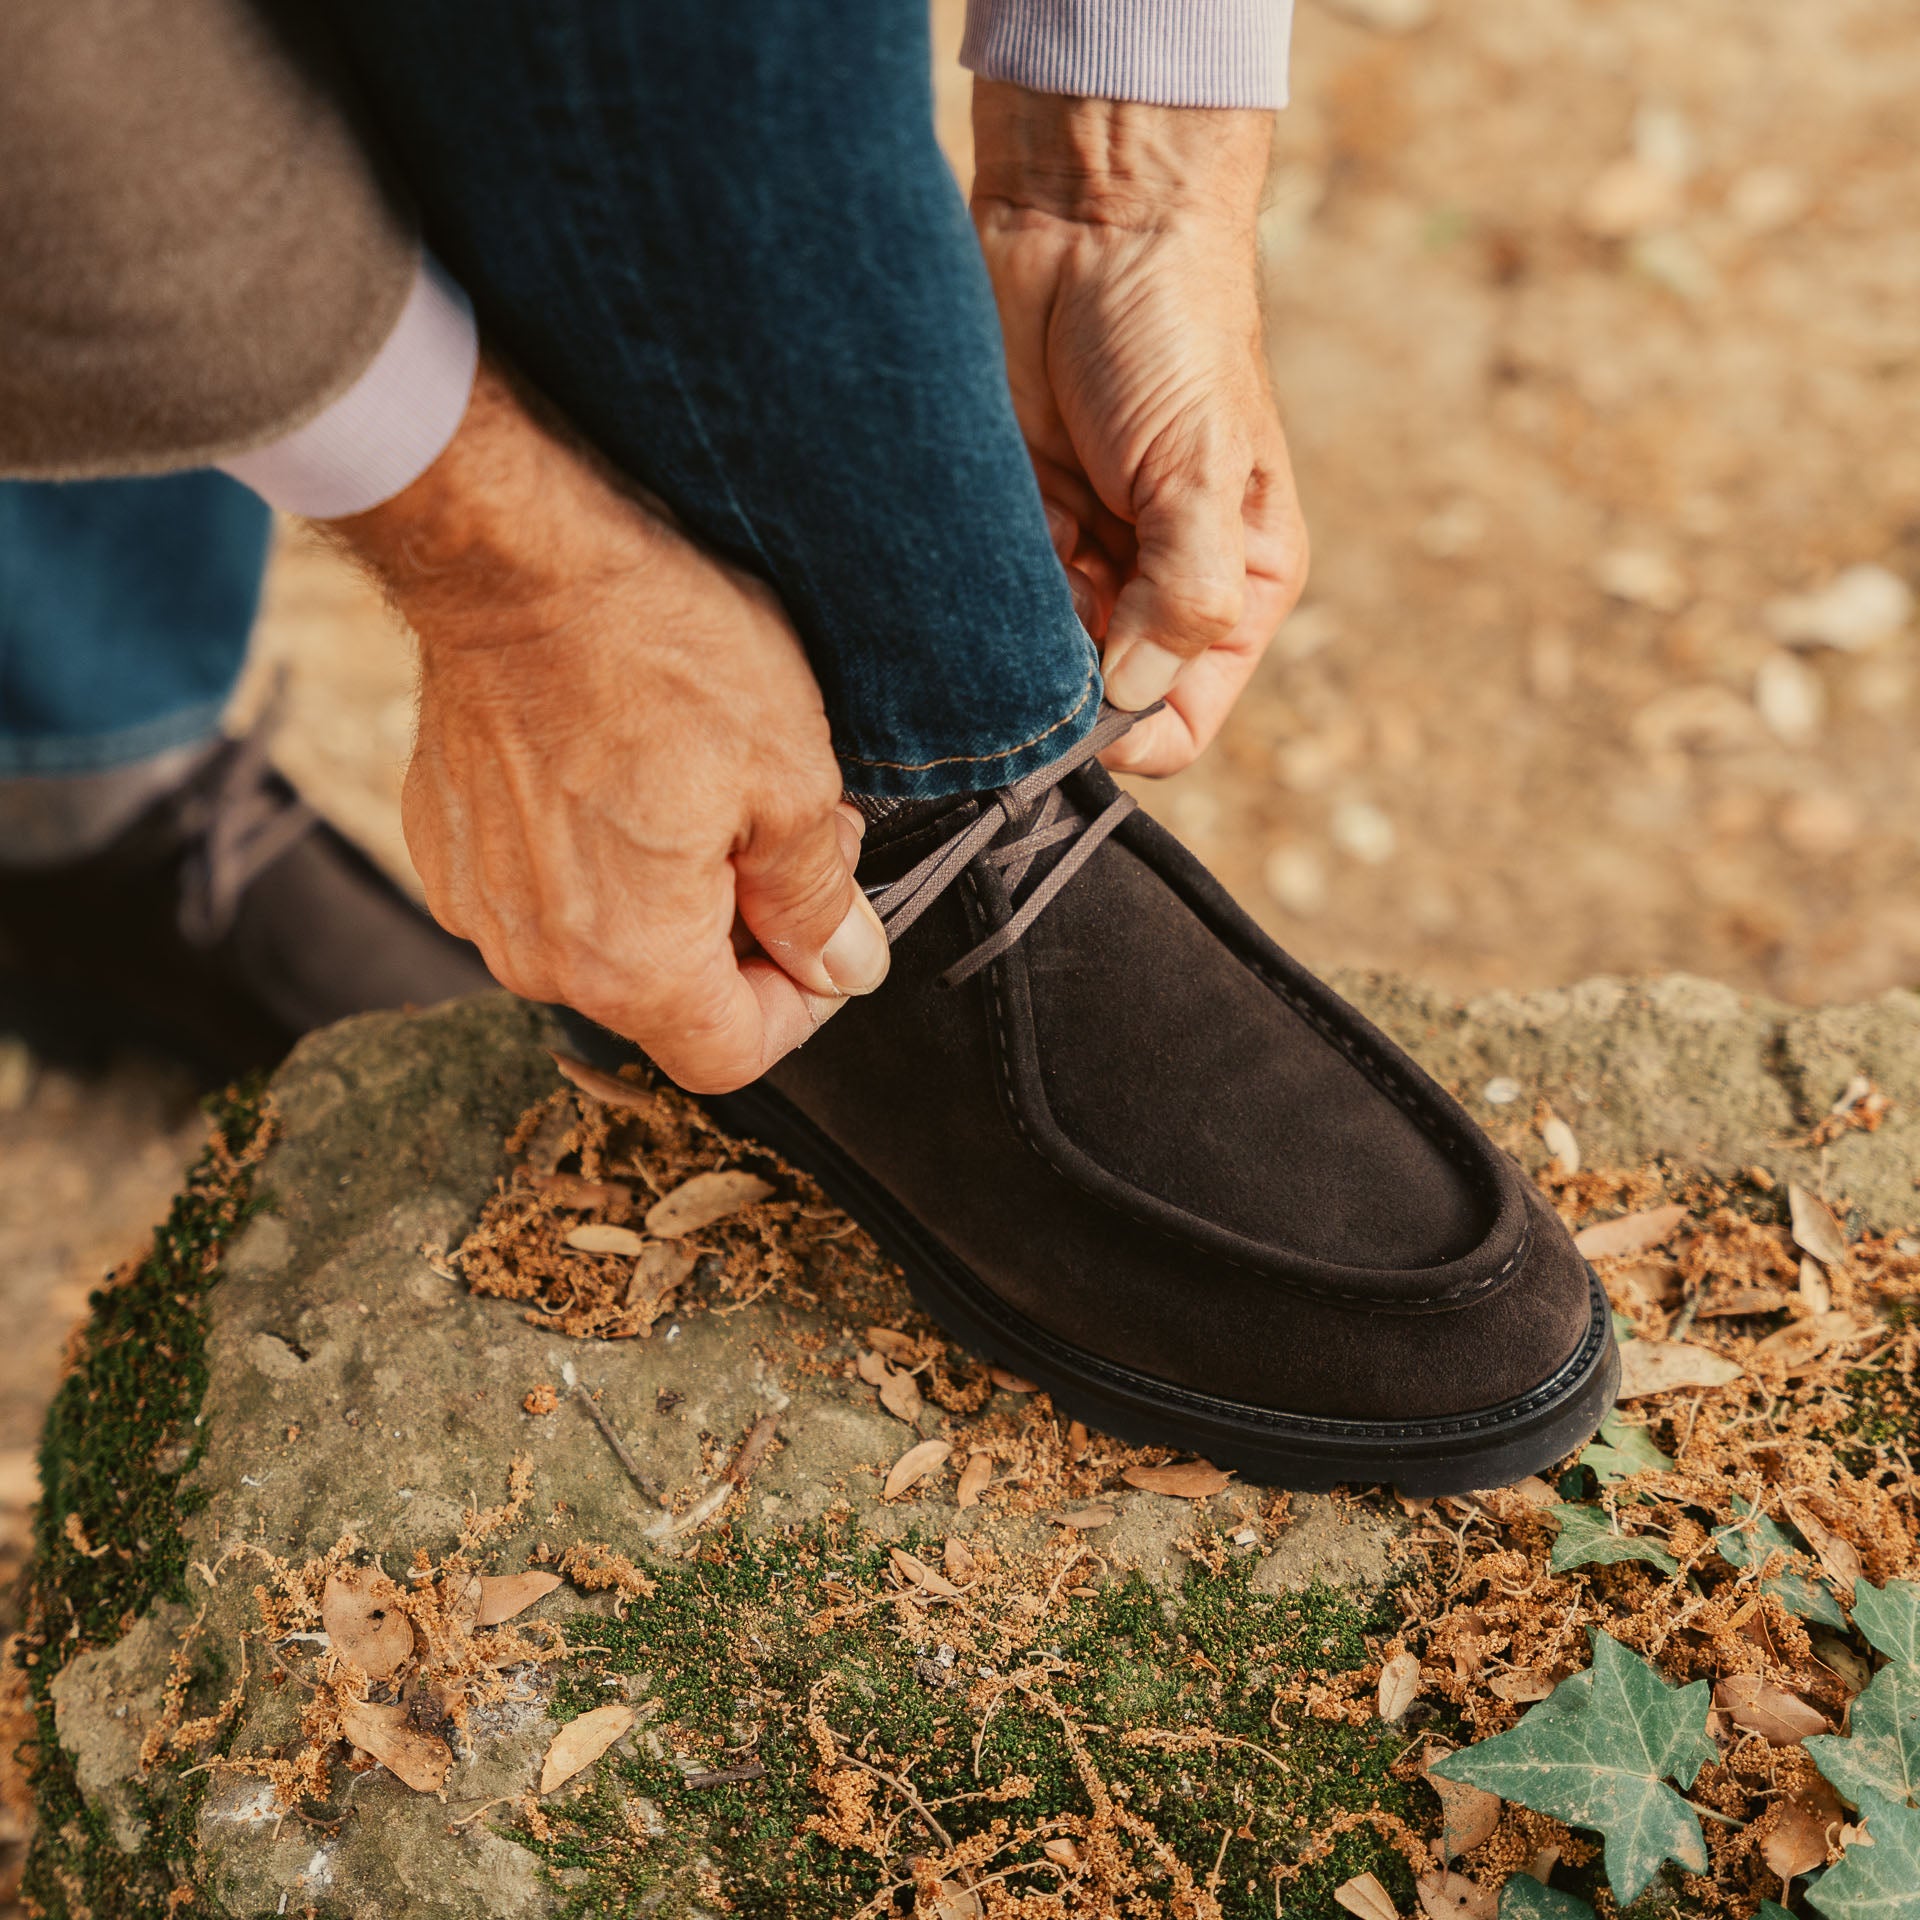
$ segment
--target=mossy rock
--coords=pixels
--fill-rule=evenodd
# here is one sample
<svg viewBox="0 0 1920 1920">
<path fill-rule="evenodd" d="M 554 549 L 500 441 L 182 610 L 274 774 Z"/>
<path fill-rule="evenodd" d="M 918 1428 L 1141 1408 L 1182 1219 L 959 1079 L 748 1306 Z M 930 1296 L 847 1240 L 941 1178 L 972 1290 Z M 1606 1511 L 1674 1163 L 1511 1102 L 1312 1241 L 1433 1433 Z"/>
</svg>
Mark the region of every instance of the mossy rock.
<svg viewBox="0 0 1920 1920">
<path fill-rule="evenodd" d="M 1394 1627 L 1391 1501 L 1295 1502 L 1291 1524 L 1248 1489 L 1197 1506 L 1128 1490 L 1091 1563 L 1036 1600 L 1017 1669 L 940 1649 L 966 1636 L 887 1588 L 894 1547 L 938 1568 L 948 1535 L 1036 1565 L 1063 1537 L 1040 1517 L 954 1509 L 951 1486 L 884 1504 L 879 1480 L 912 1436 L 839 1366 L 850 1330 L 809 1296 L 682 1313 L 646 1340 L 577 1344 L 446 1278 L 432 1252 L 460 1240 L 506 1168 L 501 1141 L 525 1107 L 555 1087 L 541 1016 L 499 996 L 416 1016 L 365 1017 L 304 1042 L 271 1084 L 277 1141 L 252 1165 L 264 1108 L 255 1094 L 222 1107 L 222 1140 L 142 1268 L 99 1296 L 86 1344 L 50 1420 L 27 1653 L 40 1742 L 29 1893 L 49 1915 L 109 1920 L 165 1915 L 541 1916 L 580 1913 L 849 1915 L 893 1885 L 903 1899 L 942 1835 L 1120 1833 L 1140 1883 L 1174 1904 L 1215 1869 L 1224 1912 L 1271 1914 L 1279 1871 L 1289 1914 L 1327 1912 L 1335 1883 L 1370 1868 L 1411 1905 L 1402 1859 L 1363 1825 L 1298 1873 L 1301 1851 L 1341 1810 L 1408 1811 L 1411 1790 L 1389 1774 L 1406 1730 L 1299 1709 L 1307 1685 L 1365 1673 Z M 1464 1087 L 1505 1072 L 1568 1113 L 1595 1157 L 1665 1151 L 1788 1169 L 1813 1077 L 1864 1070 L 1900 1103 L 1881 1134 L 1842 1137 L 1827 1179 L 1879 1213 L 1913 1195 L 1881 1168 L 1920 1105 L 1920 1001 L 1907 995 L 1831 1017 L 1743 1007 L 1711 1013 L 1670 984 L 1576 991 L 1555 1017 L 1474 1019 L 1385 983 L 1361 984 L 1361 998 Z M 332 1754 L 323 1789 L 287 1809 L 247 1763 L 299 1744 L 308 1650 L 265 1643 L 256 1585 L 353 1537 L 396 1578 L 448 1555 L 476 1510 L 500 1503 L 518 1459 L 531 1461 L 531 1498 L 486 1541 L 487 1571 L 512 1572 L 596 1542 L 629 1556 L 656 1588 L 644 1599 L 561 1587 L 536 1607 L 573 1650 L 523 1670 L 454 1737 L 455 1765 L 438 1797 Z M 573 1365 L 652 1482 L 678 1495 L 712 1486 L 756 1419 L 777 1415 L 781 1445 L 710 1526 L 674 1536 L 577 1404 L 530 1413 L 528 1393 Z M 634 1722 L 598 1763 L 543 1800 L 533 1790 L 557 1729 L 607 1703 L 631 1707 Z M 889 1809 L 878 1848 L 836 1829 L 821 1775 L 823 1737 Z M 153 1749 L 154 1730 L 206 1717 L 198 1745 Z M 1689 1087 L 1706 1053 L 1719 1092 Z M 928 1820 L 894 1791 L 906 1770 Z M 847 1252 L 890 1286 L 869 1249 Z"/>
</svg>

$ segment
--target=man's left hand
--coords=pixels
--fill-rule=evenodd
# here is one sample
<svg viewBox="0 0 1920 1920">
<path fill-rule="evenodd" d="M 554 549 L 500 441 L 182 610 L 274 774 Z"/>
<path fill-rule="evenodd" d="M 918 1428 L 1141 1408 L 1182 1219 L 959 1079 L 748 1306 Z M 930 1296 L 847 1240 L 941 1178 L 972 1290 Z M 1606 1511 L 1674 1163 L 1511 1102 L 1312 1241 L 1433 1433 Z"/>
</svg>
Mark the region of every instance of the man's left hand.
<svg viewBox="0 0 1920 1920">
<path fill-rule="evenodd" d="M 1266 368 L 1255 279 L 1254 226 L 1271 138 L 1267 112 L 1161 107 L 1036 93 L 1009 83 L 977 80 L 973 100 L 978 163 L 971 204 L 999 306 L 1016 411 L 1036 468 L 1053 539 L 1083 621 L 1101 644 L 1109 700 L 1128 710 L 1168 702 L 1107 753 L 1109 766 L 1162 775 L 1187 766 L 1215 735 L 1305 581 L 1308 545 Z"/>
</svg>

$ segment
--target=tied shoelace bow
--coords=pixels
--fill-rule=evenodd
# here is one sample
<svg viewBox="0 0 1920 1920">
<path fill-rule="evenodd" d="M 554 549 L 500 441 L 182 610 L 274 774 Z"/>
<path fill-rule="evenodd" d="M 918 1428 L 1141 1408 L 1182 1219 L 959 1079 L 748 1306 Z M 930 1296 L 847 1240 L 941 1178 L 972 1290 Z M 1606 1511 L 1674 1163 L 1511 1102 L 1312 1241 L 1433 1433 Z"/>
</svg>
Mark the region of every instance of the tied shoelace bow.
<svg viewBox="0 0 1920 1920">
<path fill-rule="evenodd" d="M 1064 756 L 987 797 L 981 814 L 898 878 L 877 888 L 868 896 L 891 941 L 906 931 L 965 870 L 977 862 L 1003 873 L 1010 894 L 1017 892 L 1040 853 L 1065 842 L 1074 842 L 1002 924 L 938 977 L 942 987 L 955 987 L 1012 948 L 1138 803 L 1123 792 L 1092 818 L 1076 813 L 1060 794 L 1061 783 L 1165 703 L 1138 712 L 1106 708 L 1090 733 Z"/>
</svg>

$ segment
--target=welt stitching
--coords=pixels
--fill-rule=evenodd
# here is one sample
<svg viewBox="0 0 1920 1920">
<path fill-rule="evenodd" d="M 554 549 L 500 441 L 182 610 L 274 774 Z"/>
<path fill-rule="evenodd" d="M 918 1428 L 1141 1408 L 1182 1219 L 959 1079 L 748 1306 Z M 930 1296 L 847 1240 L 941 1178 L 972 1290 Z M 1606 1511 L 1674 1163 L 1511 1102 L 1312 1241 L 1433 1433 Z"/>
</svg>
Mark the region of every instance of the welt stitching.
<svg viewBox="0 0 1920 1920">
<path fill-rule="evenodd" d="M 1002 966 L 996 963 L 987 970 L 991 987 L 998 1047 L 998 1075 L 1016 1131 L 1024 1142 L 1054 1173 L 1082 1192 L 1086 1191 L 1027 1127 L 1010 1073 L 1009 1023 L 1002 991 Z M 1506 1262 L 1492 1274 L 1429 1294 L 1397 1297 L 1382 1310 L 1454 1303 L 1491 1290 L 1528 1257 L 1533 1226 L 1530 1218 L 1523 1223 L 1519 1244 Z M 1207 1257 L 1267 1281 L 1275 1278 L 1237 1255 L 1196 1248 L 1192 1240 L 1100 1193 L 1086 1193 L 1096 1203 L 1187 1251 L 1201 1251 Z M 1363 1293 L 1285 1277 L 1277 1283 L 1298 1294 L 1339 1304 L 1383 1308 L 1379 1300 Z"/>
</svg>

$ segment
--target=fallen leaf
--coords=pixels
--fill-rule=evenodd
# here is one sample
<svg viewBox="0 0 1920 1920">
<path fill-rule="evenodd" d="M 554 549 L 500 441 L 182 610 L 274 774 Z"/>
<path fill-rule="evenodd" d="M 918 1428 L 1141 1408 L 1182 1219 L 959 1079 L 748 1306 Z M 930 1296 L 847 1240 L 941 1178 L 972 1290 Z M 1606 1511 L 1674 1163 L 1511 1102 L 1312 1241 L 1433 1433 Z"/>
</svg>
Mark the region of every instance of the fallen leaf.
<svg viewBox="0 0 1920 1920">
<path fill-rule="evenodd" d="M 1377 1690 L 1377 1704 L 1380 1717 L 1391 1724 L 1398 1722 L 1412 1705 L 1420 1690 L 1421 1670 L 1419 1659 L 1413 1653 L 1402 1651 L 1383 1663 Z"/>
<path fill-rule="evenodd" d="M 883 1384 L 895 1371 L 885 1357 L 875 1350 L 862 1349 L 857 1356 L 855 1364 L 858 1375 L 864 1382 L 877 1388 Z"/>
<path fill-rule="evenodd" d="M 920 1560 L 898 1548 L 893 1548 L 890 1554 L 891 1565 L 903 1580 L 937 1598 L 957 1600 L 962 1597 L 960 1590 L 950 1581 Z"/>
<path fill-rule="evenodd" d="M 1878 1588 L 1866 1583 L 1855 1593 L 1854 1624 L 1873 1648 L 1907 1668 L 1920 1668 L 1920 1583 L 1894 1578 Z"/>
<path fill-rule="evenodd" d="M 1083 1458 L 1089 1446 L 1089 1432 L 1084 1422 L 1076 1419 L 1070 1422 L 1065 1442 L 1067 1454 L 1070 1461 L 1077 1462 Z"/>
<path fill-rule="evenodd" d="M 1604 1509 L 1579 1504 L 1561 1503 L 1549 1510 L 1560 1528 L 1551 1550 L 1549 1566 L 1556 1573 L 1584 1565 L 1611 1564 L 1632 1560 L 1650 1563 L 1671 1576 L 1679 1571 L 1677 1560 L 1656 1540 L 1619 1531 Z"/>
<path fill-rule="evenodd" d="M 1697 1318 L 1706 1319 L 1765 1315 L 1781 1310 L 1789 1304 L 1790 1296 L 1780 1289 L 1767 1287 L 1733 1288 L 1697 1308 Z"/>
<path fill-rule="evenodd" d="M 480 1601 L 474 1624 L 482 1628 L 497 1625 L 515 1617 L 563 1583 L 560 1575 L 541 1571 L 529 1571 L 517 1575 L 482 1577 Z"/>
<path fill-rule="evenodd" d="M 918 1358 L 918 1343 L 910 1336 L 896 1330 L 873 1325 L 866 1330 L 870 1345 L 889 1359 L 899 1362 L 912 1362 Z"/>
<path fill-rule="evenodd" d="M 1824 1728 L 1807 1740 L 1805 1750 L 1825 1777 L 1856 1805 L 1865 1806 L 1864 1796 L 1876 1794 L 1903 1802 L 1920 1788 L 1920 1670 L 1895 1661 L 1880 1669 L 1864 1694 L 1852 1701 L 1846 1739 L 1829 1736 Z"/>
<path fill-rule="evenodd" d="M 981 1920 L 983 1909 L 978 1894 L 953 1881 L 944 1879 L 937 1882 L 931 1911 L 933 1920 Z"/>
<path fill-rule="evenodd" d="M 1736 1495 L 1732 1502 L 1737 1519 L 1714 1531 L 1711 1544 L 1730 1566 L 1767 1565 L 1776 1551 L 1786 1557 L 1782 1571 L 1761 1580 L 1761 1592 L 1775 1596 L 1794 1615 L 1844 1632 L 1848 1624 L 1835 1599 L 1822 1584 L 1786 1569 L 1798 1545 L 1767 1515 L 1756 1512 L 1748 1502 Z"/>
<path fill-rule="evenodd" d="M 376 1566 L 340 1567 L 328 1576 L 322 1596 L 321 1621 L 334 1650 L 374 1680 L 391 1676 L 413 1652 L 414 1633 L 396 1585 Z"/>
<path fill-rule="evenodd" d="M 620 1184 L 589 1180 L 577 1174 L 564 1171 L 531 1175 L 530 1184 L 534 1191 L 554 1204 L 565 1207 L 597 1209 L 628 1201 L 631 1196 L 630 1188 Z"/>
<path fill-rule="evenodd" d="M 1563 1173 L 1571 1175 L 1580 1171 L 1581 1157 L 1577 1140 L 1568 1124 L 1550 1109 L 1545 1109 L 1536 1127 L 1542 1142 Z"/>
<path fill-rule="evenodd" d="M 700 1258 L 696 1250 L 672 1242 L 650 1241 L 643 1247 L 630 1275 L 622 1304 L 637 1308 L 653 1319 L 663 1311 L 674 1291 L 690 1277 Z"/>
<path fill-rule="evenodd" d="M 892 1368 L 880 1384 L 878 1397 L 883 1407 L 898 1419 L 910 1425 L 916 1422 L 924 1404 L 919 1387 L 912 1374 Z"/>
<path fill-rule="evenodd" d="M 1826 1718 L 1797 1695 L 1769 1683 L 1756 1673 L 1730 1675 L 1716 1683 L 1713 1703 L 1742 1730 L 1755 1733 L 1777 1746 L 1793 1745 L 1810 1737 L 1830 1732 Z"/>
<path fill-rule="evenodd" d="M 447 1601 L 447 1614 L 459 1631 L 469 1632 L 476 1626 L 483 1601 L 483 1583 L 478 1575 L 469 1575 Z M 456 1574 L 444 1577 L 448 1585 L 460 1577 Z"/>
<path fill-rule="evenodd" d="M 1851 1542 L 1828 1527 L 1804 1505 L 1789 1499 L 1782 1502 L 1785 1513 L 1808 1542 L 1831 1580 L 1840 1591 L 1843 1604 L 1852 1606 L 1856 1585 L 1863 1576 L 1864 1568 L 1860 1553 Z"/>
<path fill-rule="evenodd" d="M 1812 1319 L 1793 1322 L 1758 1342 L 1750 1357 L 1779 1369 L 1788 1376 L 1803 1372 L 1835 1345 L 1843 1346 L 1866 1331 L 1857 1325 L 1849 1314 L 1842 1311 L 1823 1314 Z"/>
<path fill-rule="evenodd" d="M 1224 1490 L 1230 1484 L 1231 1474 L 1216 1468 L 1204 1460 L 1150 1466 L 1128 1466 L 1121 1477 L 1129 1486 L 1174 1497 L 1193 1500 L 1207 1498 Z"/>
<path fill-rule="evenodd" d="M 748 1432 L 727 1471 L 726 1479 L 734 1485 L 743 1485 L 765 1457 L 777 1433 L 777 1416 L 770 1413 L 760 1417 Z"/>
<path fill-rule="evenodd" d="M 1553 1692 L 1556 1682 L 1550 1671 L 1543 1669 L 1517 1669 L 1491 1677 L 1487 1687 L 1496 1697 L 1513 1704 L 1525 1704 L 1545 1699 Z"/>
<path fill-rule="evenodd" d="M 1467 1853 L 1490 1836 L 1498 1824 L 1503 1804 L 1499 1797 L 1479 1787 L 1432 1774 L 1423 1767 L 1422 1776 L 1440 1800 L 1442 1817 L 1441 1847 L 1443 1860 L 1449 1861 Z M 1429 1748 L 1429 1759 L 1437 1757 Z"/>
<path fill-rule="evenodd" d="M 1534 1873 L 1531 1868 L 1509 1879 L 1502 1890 L 1499 1909 L 1501 1920 L 1594 1920 L 1594 1910 L 1585 1901 L 1547 1886 L 1544 1881 L 1558 1857 L 1556 1849 L 1542 1849 L 1535 1859 L 1547 1861 L 1545 1872 Z"/>
<path fill-rule="evenodd" d="M 1685 1387 L 1718 1387 L 1740 1377 L 1741 1365 L 1708 1349 L 1684 1342 L 1659 1342 L 1634 1339 L 1621 1343 L 1622 1369 L 1618 1400 L 1624 1401 Z"/>
<path fill-rule="evenodd" d="M 599 1223 L 586 1223 L 572 1229 L 565 1237 L 565 1245 L 582 1252 L 633 1257 L 640 1255 L 647 1244 L 640 1234 L 626 1227 Z"/>
<path fill-rule="evenodd" d="M 1376 1875 L 1367 1872 L 1345 1882 L 1334 1889 L 1333 1898 L 1338 1906 L 1363 1920 L 1400 1920 L 1397 1910 Z"/>
<path fill-rule="evenodd" d="M 577 1088 L 603 1103 L 641 1112 L 651 1111 L 655 1104 L 655 1096 L 646 1088 L 593 1067 L 580 1060 L 549 1050 L 549 1055 L 562 1075 Z"/>
<path fill-rule="evenodd" d="M 583 1771 L 634 1725 L 636 1717 L 633 1707 L 616 1703 L 589 1710 L 564 1725 L 549 1746 L 541 1771 L 539 1791 L 543 1796 Z"/>
<path fill-rule="evenodd" d="M 959 1477 L 956 1504 L 963 1509 L 974 1507 L 991 1479 L 992 1468 L 991 1457 L 983 1451 L 977 1450 L 971 1453 Z"/>
<path fill-rule="evenodd" d="M 1664 1244 L 1687 1217 L 1687 1208 L 1673 1204 L 1630 1213 L 1584 1228 L 1573 1237 L 1576 1248 L 1588 1260 L 1644 1253 Z"/>
<path fill-rule="evenodd" d="M 1077 1508 L 1051 1511 L 1044 1516 L 1049 1522 L 1071 1530 L 1091 1531 L 1112 1523 L 1118 1517 L 1116 1508 L 1103 1503 L 1095 1503 Z"/>
<path fill-rule="evenodd" d="M 1825 1202 L 1799 1183 L 1792 1182 L 1788 1189 L 1792 1238 L 1801 1249 L 1828 1267 L 1847 1267 L 1849 1257 L 1845 1234 L 1837 1218 Z"/>
<path fill-rule="evenodd" d="M 947 1575 L 956 1581 L 967 1578 L 973 1571 L 975 1563 L 973 1554 L 960 1538 L 949 1535 L 945 1541 L 943 1549 L 943 1561 Z"/>
<path fill-rule="evenodd" d="M 1416 1891 L 1422 1913 L 1430 1920 L 1497 1920 L 1497 1901 L 1493 1894 L 1461 1875 L 1448 1871 L 1420 1876 L 1416 1883 Z"/>
<path fill-rule="evenodd" d="M 1850 1695 L 1857 1695 L 1866 1689 L 1874 1675 L 1871 1663 L 1835 1634 L 1816 1632 L 1810 1636 L 1814 1657 L 1831 1671 Z"/>
<path fill-rule="evenodd" d="M 940 1439 L 930 1439 L 921 1442 L 907 1450 L 892 1466 L 884 1483 L 882 1497 L 890 1501 L 897 1498 L 943 1464 L 952 1451 L 949 1443 Z"/>
<path fill-rule="evenodd" d="M 1819 1780 L 1799 1782 L 1780 1805 L 1774 1824 L 1761 1843 L 1762 1855 L 1770 1869 L 1785 1882 L 1825 1864 L 1828 1831 L 1842 1825 L 1845 1816 L 1838 1797 L 1827 1783 Z"/>
<path fill-rule="evenodd" d="M 1597 1439 L 1581 1451 L 1579 1461 L 1593 1470 L 1601 1486 L 1606 1487 L 1642 1472 L 1671 1470 L 1675 1462 L 1654 1445 L 1645 1426 L 1626 1421 L 1616 1411 L 1602 1421 Z"/>
<path fill-rule="evenodd" d="M 1042 1842 L 1042 1851 L 1049 1858 L 1071 1870 L 1077 1869 L 1080 1863 L 1079 1851 L 1071 1839 L 1064 1837 L 1055 1837 Z"/>
<path fill-rule="evenodd" d="M 1867 1828 L 1848 1844 L 1840 1862 L 1828 1870 L 1819 1884 L 1819 1912 L 1828 1920 L 1903 1920 L 1913 1912 L 1920 1883 L 1920 1812 L 1903 1802 L 1869 1793 L 1860 1806 L 1861 1824 Z"/>
<path fill-rule="evenodd" d="M 678 1238 L 699 1231 L 773 1194 L 773 1186 L 741 1168 L 697 1173 L 654 1204 L 645 1215 L 646 1232 L 662 1239 Z"/>
<path fill-rule="evenodd" d="M 1803 1255 L 1800 1265 L 1798 1288 L 1801 1299 L 1815 1316 L 1827 1313 L 1832 1307 L 1831 1287 L 1824 1268 L 1811 1254 Z"/>
<path fill-rule="evenodd" d="M 1038 1390 L 1035 1383 L 998 1366 L 989 1367 L 989 1377 L 993 1385 L 1002 1390 L 1019 1394 L 1033 1393 Z"/>
<path fill-rule="evenodd" d="M 414 1791 L 435 1794 L 444 1786 L 454 1757 L 446 1742 L 413 1726 L 406 1707 L 398 1704 L 383 1705 L 344 1696 L 338 1703 L 343 1734 L 351 1744 L 370 1755 Z"/>
</svg>

